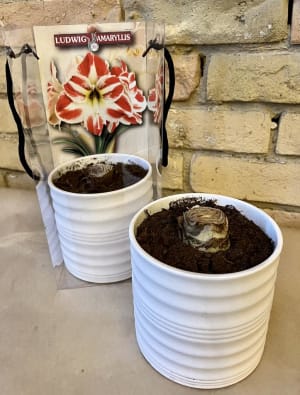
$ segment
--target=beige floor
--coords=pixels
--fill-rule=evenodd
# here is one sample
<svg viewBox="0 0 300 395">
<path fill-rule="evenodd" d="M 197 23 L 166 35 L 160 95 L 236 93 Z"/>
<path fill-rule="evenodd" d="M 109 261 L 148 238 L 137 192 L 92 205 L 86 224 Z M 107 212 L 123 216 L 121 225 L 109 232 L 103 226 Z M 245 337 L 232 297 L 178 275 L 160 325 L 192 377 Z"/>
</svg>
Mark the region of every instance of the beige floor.
<svg viewBox="0 0 300 395">
<path fill-rule="evenodd" d="M 54 274 L 50 261 L 37 201 L 34 193 L 0 188 L 0 302 L 0 394 L 7 395 L 151 395 L 159 394 L 166 395 L 214 394 L 227 395 L 296 395 L 300 394 L 300 245 L 300 229 L 284 228 L 284 249 L 281 260 L 267 343 L 262 361 L 254 373 L 242 382 L 228 388 L 217 390 L 195 390 L 178 385 L 166 379 L 152 369 L 140 354 L 135 340 L 130 281 L 114 284 L 72 289 L 58 290 Z"/>
</svg>

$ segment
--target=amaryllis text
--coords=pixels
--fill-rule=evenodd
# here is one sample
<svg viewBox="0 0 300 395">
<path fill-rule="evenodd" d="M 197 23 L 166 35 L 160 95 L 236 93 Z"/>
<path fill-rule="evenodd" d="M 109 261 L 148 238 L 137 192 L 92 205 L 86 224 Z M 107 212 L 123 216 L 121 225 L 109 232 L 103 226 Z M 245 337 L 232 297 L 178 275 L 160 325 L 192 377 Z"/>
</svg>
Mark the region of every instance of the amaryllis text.
<svg viewBox="0 0 300 395">
<path fill-rule="evenodd" d="M 132 33 L 127 31 L 128 32 L 102 32 L 78 34 L 60 34 L 54 35 L 54 43 L 56 47 L 77 47 L 86 46 L 90 41 L 94 41 L 99 44 L 105 45 L 124 44 L 128 44 L 132 42 Z"/>
</svg>

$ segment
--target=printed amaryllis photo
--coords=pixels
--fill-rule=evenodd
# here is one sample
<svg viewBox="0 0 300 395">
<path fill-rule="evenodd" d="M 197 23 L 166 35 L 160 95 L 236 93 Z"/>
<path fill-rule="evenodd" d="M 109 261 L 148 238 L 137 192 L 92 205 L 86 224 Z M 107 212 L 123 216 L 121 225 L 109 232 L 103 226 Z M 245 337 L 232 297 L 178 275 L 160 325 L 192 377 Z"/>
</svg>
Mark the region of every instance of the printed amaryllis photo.
<svg viewBox="0 0 300 395">
<path fill-rule="evenodd" d="M 70 136 L 55 138 L 53 142 L 57 144 L 63 144 L 63 151 L 82 156 L 97 153 L 102 153 L 111 150 L 117 136 L 127 130 L 130 125 L 139 125 L 143 123 L 142 114 L 147 106 L 147 101 L 143 92 L 137 85 L 135 73 L 129 70 L 127 64 L 121 59 L 118 64 L 111 67 L 108 61 L 92 53 L 88 53 L 82 58 L 76 58 L 72 69 L 68 72 L 68 76 L 64 82 L 59 80 L 57 68 L 53 60 L 50 65 L 51 79 L 47 84 L 48 114 L 48 122 L 53 126 L 57 126 L 59 130 L 68 132 Z M 82 125 L 85 131 L 94 137 L 94 147 L 90 146 L 88 142 L 76 131 L 75 125 Z"/>
<path fill-rule="evenodd" d="M 163 101 L 164 79 L 164 64 L 162 60 L 155 76 L 155 85 L 154 87 L 150 89 L 148 99 L 148 106 L 149 110 L 153 112 L 153 119 L 154 123 L 159 124 L 161 123 L 163 115 Z"/>
</svg>

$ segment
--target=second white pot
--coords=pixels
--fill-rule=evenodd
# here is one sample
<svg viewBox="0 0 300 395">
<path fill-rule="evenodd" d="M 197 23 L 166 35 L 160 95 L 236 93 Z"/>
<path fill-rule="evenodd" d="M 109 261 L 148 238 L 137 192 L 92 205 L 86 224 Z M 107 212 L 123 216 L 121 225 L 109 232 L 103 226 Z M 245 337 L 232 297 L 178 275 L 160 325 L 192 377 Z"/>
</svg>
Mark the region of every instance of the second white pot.
<svg viewBox="0 0 300 395">
<path fill-rule="evenodd" d="M 150 364 L 160 373 L 173 381 L 187 386 L 199 388 L 217 388 L 234 384 L 247 376 L 256 368 L 263 354 L 274 291 L 277 269 L 282 248 L 282 238 L 280 230 L 276 223 L 263 211 L 245 202 L 225 196 L 205 194 L 184 194 L 162 198 L 147 205 L 135 215 L 130 225 L 130 233 L 135 324 L 137 340 L 141 351 Z M 171 201 L 188 197 L 201 197 L 208 200 L 213 199 L 220 205 L 232 205 L 259 226 L 274 242 L 275 249 L 270 257 L 260 264 L 250 269 L 235 273 L 225 274 L 205 274 L 189 272 L 172 267 L 154 258 L 141 248 L 136 238 L 137 228 L 147 215 L 168 208 Z"/>
<path fill-rule="evenodd" d="M 83 280 L 99 283 L 106 283 L 119 281 L 129 278 L 131 274 L 128 228 L 131 219 L 139 209 L 152 200 L 153 193 L 152 180 L 152 170 L 149 162 L 137 156 L 124 154 L 99 154 L 80 158 L 64 163 L 53 170 L 48 177 L 57 228 L 64 260 L 66 267 L 70 273 Z M 147 170 L 146 176 L 138 182 L 125 188 L 115 191 L 102 193 L 86 194 L 72 193 L 61 190 L 54 185 L 53 180 L 60 174 L 72 169 L 91 163 L 107 162 L 114 163 L 135 163 Z"/>
</svg>

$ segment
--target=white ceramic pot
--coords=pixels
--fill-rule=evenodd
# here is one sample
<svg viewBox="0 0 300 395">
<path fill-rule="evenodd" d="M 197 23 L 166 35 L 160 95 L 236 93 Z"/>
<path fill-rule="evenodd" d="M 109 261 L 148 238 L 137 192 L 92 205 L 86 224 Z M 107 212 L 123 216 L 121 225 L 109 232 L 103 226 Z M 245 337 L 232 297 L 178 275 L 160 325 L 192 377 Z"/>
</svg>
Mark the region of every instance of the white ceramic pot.
<svg viewBox="0 0 300 395">
<path fill-rule="evenodd" d="M 69 272 L 80 279 L 92 282 L 101 283 L 115 282 L 129 278 L 131 274 L 128 228 L 130 221 L 137 210 L 152 200 L 153 191 L 152 184 L 152 169 L 148 161 L 136 156 L 124 154 L 99 154 L 79 158 L 62 164 L 54 169 L 48 177 L 57 228 L 65 265 Z M 70 169 L 78 168 L 78 166 L 85 166 L 89 163 L 100 163 L 105 161 L 112 163 L 135 163 L 147 170 L 146 176 L 138 182 L 122 189 L 110 192 L 89 194 L 72 193 L 61 190 L 53 184 L 53 180 L 63 173 Z"/>
<path fill-rule="evenodd" d="M 239 200 L 219 195 L 205 194 L 182 194 L 163 198 L 149 204 L 140 210 L 131 221 L 129 232 L 131 247 L 132 279 L 136 336 L 141 352 L 152 366 L 163 375 L 176 382 L 187 386 L 199 388 L 216 388 L 228 386 L 245 378 L 256 368 L 263 354 L 273 297 L 277 268 L 282 247 L 282 237 L 280 229 L 270 216 L 254 206 Z M 184 197 L 193 197 L 216 200 L 219 205 L 232 205 L 248 218 L 252 220 L 274 241 L 275 249 L 271 256 L 260 264 L 250 269 L 230 274 L 205 274 L 189 272 L 174 268 L 155 259 L 142 249 L 135 237 L 137 227 L 146 216 L 145 210 L 151 214 L 169 207 L 169 202 Z"/>
</svg>

